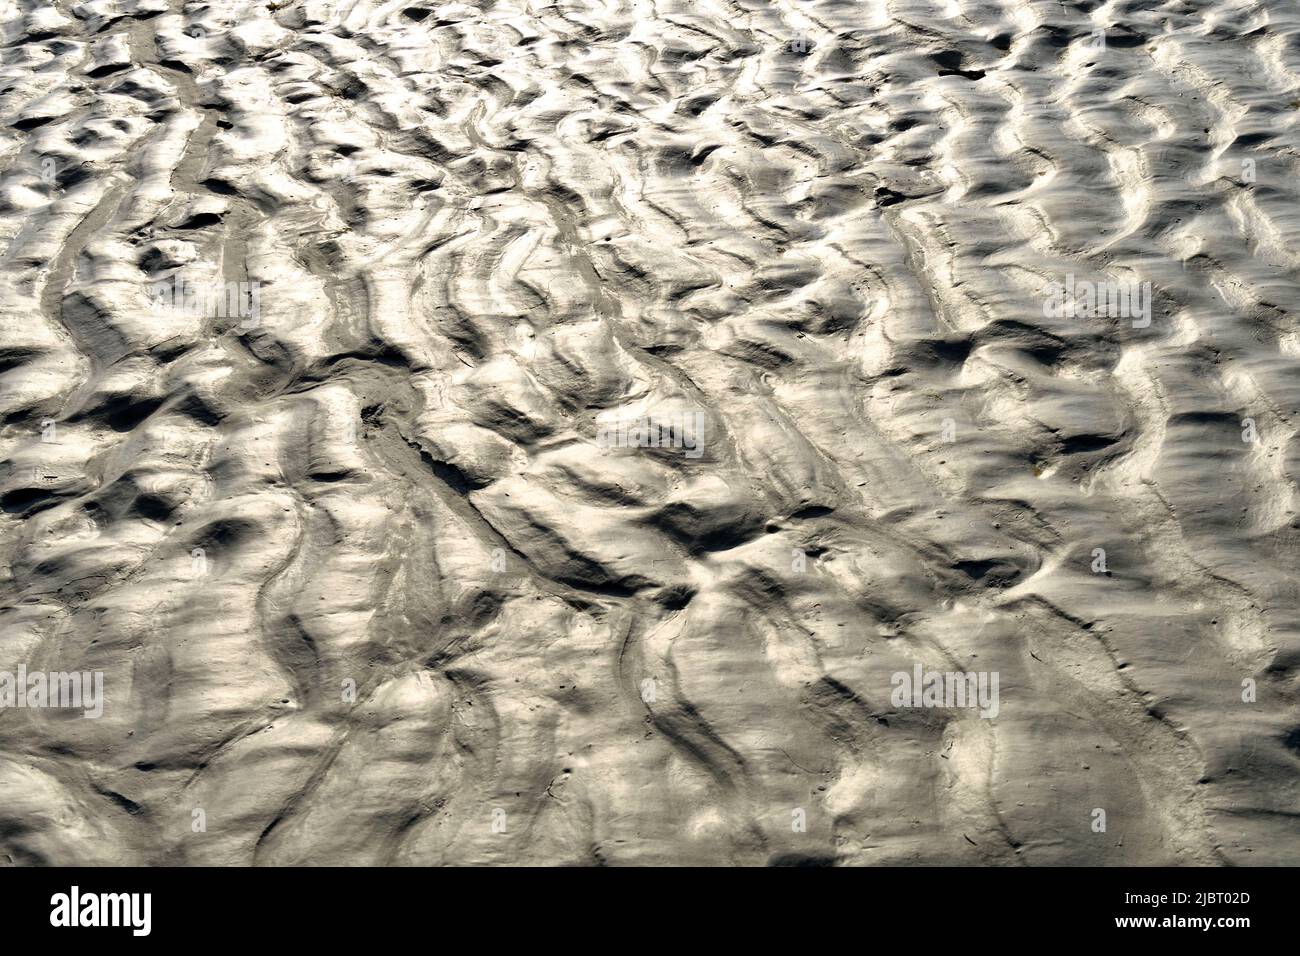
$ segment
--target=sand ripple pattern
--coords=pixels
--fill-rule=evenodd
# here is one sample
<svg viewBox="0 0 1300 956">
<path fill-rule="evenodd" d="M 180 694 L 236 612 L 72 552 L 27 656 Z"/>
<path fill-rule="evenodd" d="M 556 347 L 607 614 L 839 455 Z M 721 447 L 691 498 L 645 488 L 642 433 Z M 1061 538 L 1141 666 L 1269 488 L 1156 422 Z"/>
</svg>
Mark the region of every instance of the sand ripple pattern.
<svg viewBox="0 0 1300 956">
<path fill-rule="evenodd" d="M 1300 467 L 1300 12 L 1280 0 L 1058 2 L 965 0 L 400 0 L 6 0 L 0 19 L 0 670 L 102 671 L 107 701 L 100 720 L 58 710 L 0 709 L 0 859 L 13 864 L 1248 864 L 1300 862 L 1300 590 L 1296 482 Z M 890 675 L 924 669 L 999 673 L 1000 713 L 895 706 Z M 1067 279 L 1150 283 L 1150 321 L 1051 314 L 1044 289 Z M 154 308 L 151 286 L 178 276 L 260 288 L 260 319 Z M 677 415 L 703 423 L 701 451 L 604 447 L 603 422 Z"/>
</svg>

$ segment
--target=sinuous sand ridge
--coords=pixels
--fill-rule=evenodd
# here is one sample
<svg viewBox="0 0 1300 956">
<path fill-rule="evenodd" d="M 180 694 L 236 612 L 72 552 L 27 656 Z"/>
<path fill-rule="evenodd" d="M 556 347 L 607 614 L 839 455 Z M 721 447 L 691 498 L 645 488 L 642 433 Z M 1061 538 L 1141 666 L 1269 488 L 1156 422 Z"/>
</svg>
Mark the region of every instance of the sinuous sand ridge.
<svg viewBox="0 0 1300 956">
<path fill-rule="evenodd" d="M 222 0 L 0 0 L 0 860 L 15 864 L 1300 864 L 1300 441 L 1300 9 L 1285 0 L 563 0 Z M 101 714 L 37 695 L 30 674 L 102 675 Z"/>
</svg>

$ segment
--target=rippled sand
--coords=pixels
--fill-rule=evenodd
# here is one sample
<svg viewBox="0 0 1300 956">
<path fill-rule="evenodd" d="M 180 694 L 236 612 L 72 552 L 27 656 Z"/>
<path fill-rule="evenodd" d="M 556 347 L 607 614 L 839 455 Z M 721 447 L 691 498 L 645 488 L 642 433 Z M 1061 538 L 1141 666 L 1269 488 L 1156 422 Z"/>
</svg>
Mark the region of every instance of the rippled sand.
<svg viewBox="0 0 1300 956">
<path fill-rule="evenodd" d="M 1300 578 L 1297 574 L 1300 11 L 1284 0 L 1078 3 L 879 0 L 571 0 L 567 2 L 6 0 L 0 72 L 0 670 L 103 673 L 103 715 L 11 705 L 0 711 L 0 859 L 19 864 L 1271 864 L 1300 862 Z M 918 671 L 997 676 L 996 707 L 922 706 L 896 683 Z M 1090 282 L 1125 289 L 1124 309 L 1081 314 L 1057 292 Z M 233 296 L 187 308 L 183 290 L 213 285 Z"/>
</svg>

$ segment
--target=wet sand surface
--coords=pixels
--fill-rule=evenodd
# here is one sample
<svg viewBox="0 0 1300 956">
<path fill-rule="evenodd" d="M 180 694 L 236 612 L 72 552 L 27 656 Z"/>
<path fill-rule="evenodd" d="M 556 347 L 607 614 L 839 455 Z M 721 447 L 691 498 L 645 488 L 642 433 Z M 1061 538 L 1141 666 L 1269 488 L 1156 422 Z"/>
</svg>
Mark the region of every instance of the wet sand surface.
<svg viewBox="0 0 1300 956">
<path fill-rule="evenodd" d="M 1038 0 L 572 0 L 568 2 L 8 0 L 0 8 L 0 671 L 102 673 L 103 713 L 15 704 L 0 709 L 0 861 L 15 864 L 1293 864 L 1300 861 L 1300 578 L 1297 574 L 1300 375 L 1300 10 L 1282 0 L 1081 3 Z M 970 675 L 982 706 L 924 695 L 929 675 Z M 176 288 L 223 290 L 192 307 Z"/>
</svg>

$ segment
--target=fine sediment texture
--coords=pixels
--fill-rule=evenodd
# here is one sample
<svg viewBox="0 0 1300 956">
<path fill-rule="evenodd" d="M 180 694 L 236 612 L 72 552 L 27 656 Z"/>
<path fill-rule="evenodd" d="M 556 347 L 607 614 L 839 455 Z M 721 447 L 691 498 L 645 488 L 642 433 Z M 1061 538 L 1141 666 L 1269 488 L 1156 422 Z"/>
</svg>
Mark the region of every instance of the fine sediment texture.
<svg viewBox="0 0 1300 956">
<path fill-rule="evenodd" d="M 103 715 L 15 704 L 0 709 L 0 861 L 12 864 L 1279 864 L 1300 862 L 1300 578 L 1296 577 L 1300 383 L 1300 10 L 1281 0 L 565 0 L 355 0 L 3 0 L 0 118 L 0 670 L 103 673 Z M 997 675 L 996 707 L 928 706 L 896 687 L 916 671 Z M 1150 290 L 1145 313 L 1088 315 L 1055 306 L 1051 288 L 1088 282 Z M 179 279 L 256 292 L 255 309 L 159 307 L 151 290 Z"/>
</svg>

